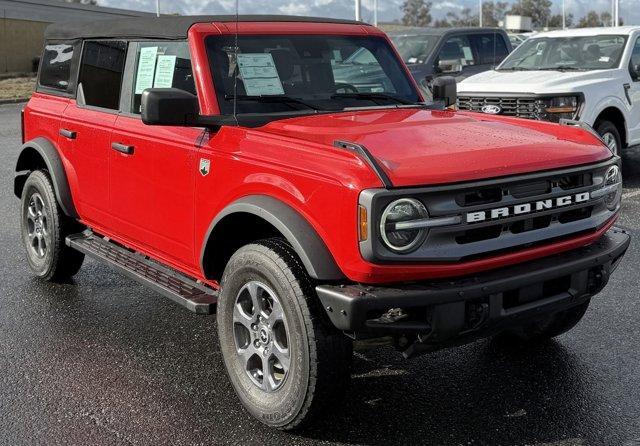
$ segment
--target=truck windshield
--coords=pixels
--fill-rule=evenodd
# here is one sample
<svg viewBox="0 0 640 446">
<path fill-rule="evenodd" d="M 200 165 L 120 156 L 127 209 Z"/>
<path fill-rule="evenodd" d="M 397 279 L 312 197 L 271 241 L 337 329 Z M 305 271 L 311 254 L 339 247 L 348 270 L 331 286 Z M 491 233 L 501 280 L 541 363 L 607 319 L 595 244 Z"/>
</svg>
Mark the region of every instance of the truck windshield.
<svg viewBox="0 0 640 446">
<path fill-rule="evenodd" d="M 433 51 L 440 37 L 432 35 L 395 35 L 390 37 L 404 62 L 408 64 L 420 64 L 425 63 L 430 55 Z"/>
<path fill-rule="evenodd" d="M 264 35 L 256 36 L 238 35 L 236 58 L 235 35 L 225 36 L 211 36 L 205 39 L 221 114 L 228 115 L 235 113 L 281 113 L 301 111 L 337 111 L 360 107 L 391 106 L 417 103 L 421 100 L 404 68 L 385 39 L 366 36 L 283 36 Z"/>
<path fill-rule="evenodd" d="M 509 55 L 502 64 L 498 67 L 498 71 L 523 71 L 542 70 L 577 71 L 612 69 L 618 67 L 626 44 L 626 37 L 619 35 L 602 35 L 598 36 L 558 37 L 542 37 L 528 39 Z"/>
</svg>

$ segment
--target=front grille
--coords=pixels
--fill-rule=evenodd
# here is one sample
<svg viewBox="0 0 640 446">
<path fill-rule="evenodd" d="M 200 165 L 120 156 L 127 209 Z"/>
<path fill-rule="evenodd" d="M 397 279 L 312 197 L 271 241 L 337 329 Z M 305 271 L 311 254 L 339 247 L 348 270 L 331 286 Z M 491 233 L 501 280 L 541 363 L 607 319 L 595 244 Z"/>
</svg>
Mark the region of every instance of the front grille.
<svg viewBox="0 0 640 446">
<path fill-rule="evenodd" d="M 482 258 L 561 240 L 592 232 L 610 220 L 614 214 L 605 205 L 602 197 L 592 197 L 590 193 L 602 187 L 605 173 L 612 163 L 606 162 L 597 165 L 572 168 L 557 172 L 541 173 L 469 183 L 384 193 L 380 195 L 374 193 L 370 207 L 374 215 L 380 215 L 389 203 L 399 195 L 417 199 L 424 203 L 431 218 L 445 218 L 460 215 L 460 223 L 432 228 L 428 231 L 424 244 L 409 255 L 394 254 L 384 247 L 378 233 L 373 239 L 374 261 L 427 262 L 463 261 Z M 475 214 L 480 214 L 483 218 L 475 219 Z"/>
<path fill-rule="evenodd" d="M 553 191 L 573 191 L 593 186 L 593 177 L 591 172 L 576 174 L 572 173 L 546 179 L 526 181 L 481 189 L 463 193 L 456 197 L 456 203 L 463 208 L 495 203 L 499 204 L 510 197 L 519 200 L 535 200 L 553 195 Z M 462 231 L 455 236 L 456 243 L 463 244 L 498 238 L 503 232 L 517 234 L 550 227 L 555 221 L 563 224 L 589 218 L 593 207 L 585 205 L 584 207 L 580 206 L 567 211 L 563 208 L 557 208 L 555 212 L 540 216 L 535 214 L 530 214 L 516 221 L 479 228 L 472 227 Z"/>
<path fill-rule="evenodd" d="M 458 106 L 460 110 L 465 110 L 477 112 L 482 112 L 482 108 L 487 105 L 494 105 L 501 108 L 500 115 L 517 117 L 531 119 L 539 119 L 545 112 L 545 105 L 541 99 L 533 97 L 484 97 L 458 96 Z"/>
</svg>

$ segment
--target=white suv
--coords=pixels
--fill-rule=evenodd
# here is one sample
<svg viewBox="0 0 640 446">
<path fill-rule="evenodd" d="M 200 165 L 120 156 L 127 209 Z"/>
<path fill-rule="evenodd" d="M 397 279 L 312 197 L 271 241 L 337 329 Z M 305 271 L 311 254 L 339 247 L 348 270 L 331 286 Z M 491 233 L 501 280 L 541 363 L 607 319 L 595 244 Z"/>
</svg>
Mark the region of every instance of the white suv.
<svg viewBox="0 0 640 446">
<path fill-rule="evenodd" d="M 540 33 L 528 39 L 515 50 L 494 70 L 475 75 L 461 82 L 458 87 L 460 109 L 555 122 L 563 119 L 580 121 L 592 126 L 616 154 L 623 147 L 640 144 L 640 27 L 618 27 L 568 30 Z"/>
</svg>

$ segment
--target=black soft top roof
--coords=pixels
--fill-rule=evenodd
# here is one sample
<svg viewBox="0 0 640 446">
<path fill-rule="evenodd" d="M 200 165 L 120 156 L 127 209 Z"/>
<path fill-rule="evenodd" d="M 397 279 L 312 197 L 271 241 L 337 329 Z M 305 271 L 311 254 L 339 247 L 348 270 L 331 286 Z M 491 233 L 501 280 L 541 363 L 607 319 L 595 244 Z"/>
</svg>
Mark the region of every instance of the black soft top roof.
<svg viewBox="0 0 640 446">
<path fill-rule="evenodd" d="M 443 36 L 458 33 L 502 33 L 506 32 L 502 28 L 488 27 L 443 27 L 439 28 L 425 27 L 409 27 L 397 30 L 387 33 L 392 36 L 413 35 L 426 35 Z"/>
<path fill-rule="evenodd" d="M 226 22 L 235 22 L 236 15 L 221 15 L 217 16 L 183 16 L 130 18 L 88 21 L 59 22 L 48 26 L 45 32 L 45 40 L 68 40 L 106 38 L 143 38 L 166 39 L 186 39 L 189 28 L 197 23 Z M 364 23 L 350 20 L 310 17 L 273 15 L 240 15 L 236 19 L 240 22 L 306 22 L 368 25 Z"/>
</svg>

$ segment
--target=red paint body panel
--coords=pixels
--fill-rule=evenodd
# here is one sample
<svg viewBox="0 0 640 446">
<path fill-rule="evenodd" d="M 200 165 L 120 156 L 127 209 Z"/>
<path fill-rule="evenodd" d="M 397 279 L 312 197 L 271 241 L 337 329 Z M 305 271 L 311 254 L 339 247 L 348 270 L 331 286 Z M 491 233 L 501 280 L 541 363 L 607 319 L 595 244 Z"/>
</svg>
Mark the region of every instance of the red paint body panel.
<svg viewBox="0 0 640 446">
<path fill-rule="evenodd" d="M 364 261 L 359 251 L 357 236 L 357 207 L 360 191 L 383 186 L 377 176 L 361 158 L 349 151 L 332 146 L 336 139 L 362 143 L 378 158 L 396 187 L 453 183 L 555 169 L 605 160 L 612 155 L 596 138 L 582 130 L 545 123 L 461 113 L 409 109 L 362 111 L 310 116 L 273 122 L 260 128 L 224 127 L 214 133 L 197 128 L 145 126 L 139 118 L 80 108 L 71 100 L 35 93 L 25 111 L 26 139 L 45 137 L 57 145 L 69 179 L 73 200 L 83 222 L 97 231 L 209 284 L 200 268 L 199 258 L 210 224 L 225 207 L 241 197 L 256 194 L 272 196 L 296 209 L 320 235 L 348 280 L 367 283 L 386 283 L 460 276 L 546 256 L 583 246 L 597 240 L 606 229 L 565 241 L 459 264 L 374 265 Z M 189 42 L 201 113 L 209 116 L 220 113 L 203 41 L 207 35 L 235 32 L 235 23 L 202 23 L 190 28 Z M 357 25 L 298 23 L 238 23 L 239 34 L 368 34 L 385 35 L 375 28 Z M 110 149 L 113 142 L 134 146 L 134 154 L 129 156 Z M 58 136 L 59 129 L 78 131 L 78 139 L 72 142 Z M 210 174 L 201 176 L 198 168 L 201 157 L 211 162 Z"/>
<path fill-rule="evenodd" d="M 595 137 L 581 130 L 536 122 L 535 126 L 523 126 L 521 120 L 498 118 L 485 118 L 480 114 L 404 109 L 404 110 L 343 113 L 318 117 L 306 117 L 273 122 L 262 128 L 267 132 L 295 137 L 331 146 L 335 140 L 344 140 L 364 145 L 381 163 L 395 187 L 441 184 L 491 178 L 596 162 L 610 158 L 611 152 L 600 144 Z"/>
<path fill-rule="evenodd" d="M 58 135 L 58 143 L 61 150 L 67 154 L 67 158 L 74 171 L 74 202 L 81 218 L 87 222 L 111 225 L 111 215 L 109 207 L 109 163 L 111 134 L 117 117 L 115 113 L 107 113 L 95 109 L 83 108 L 77 106 L 73 99 L 67 107 L 60 123 L 60 128 L 76 132 L 77 137 L 73 140 Z"/>
</svg>

